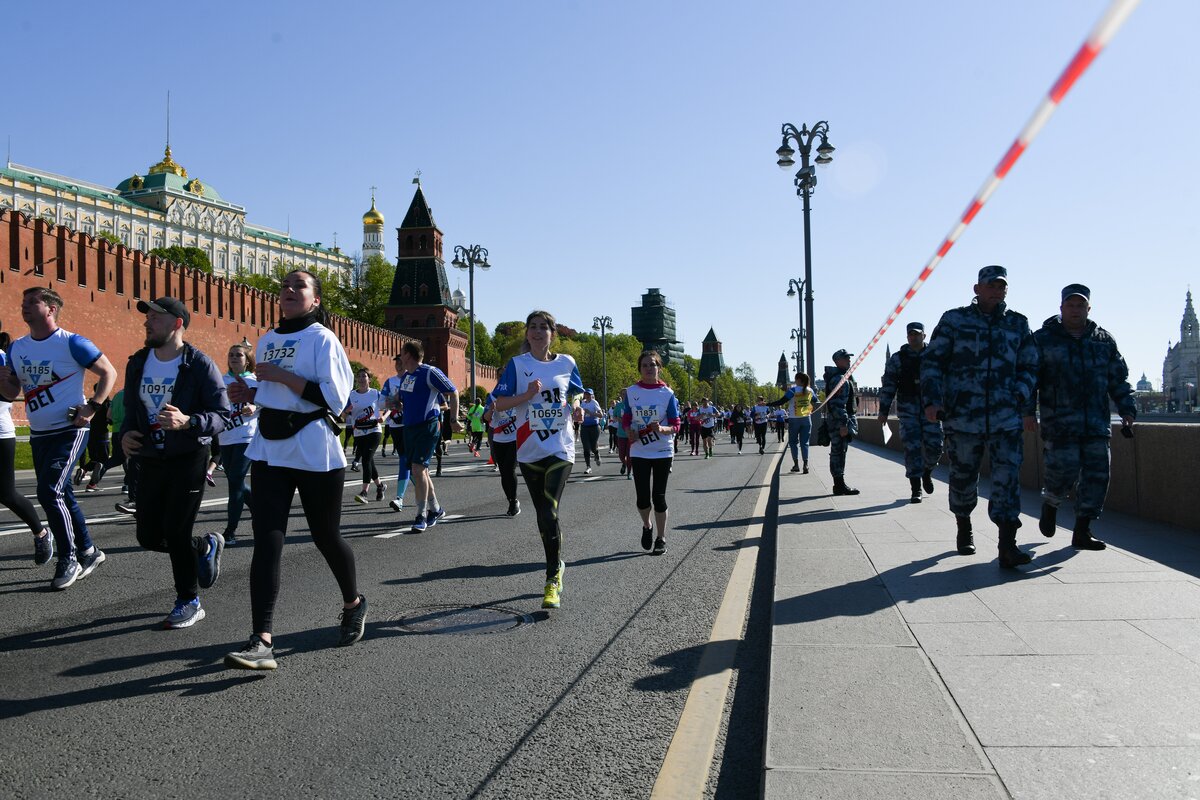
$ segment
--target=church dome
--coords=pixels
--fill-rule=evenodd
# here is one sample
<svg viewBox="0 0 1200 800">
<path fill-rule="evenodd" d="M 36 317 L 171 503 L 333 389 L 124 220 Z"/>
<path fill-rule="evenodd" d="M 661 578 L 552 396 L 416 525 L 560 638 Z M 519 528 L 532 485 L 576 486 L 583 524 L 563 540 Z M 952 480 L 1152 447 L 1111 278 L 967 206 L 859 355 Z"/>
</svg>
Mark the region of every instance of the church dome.
<svg viewBox="0 0 1200 800">
<path fill-rule="evenodd" d="M 372 205 L 370 210 L 363 215 L 363 225 L 384 225 L 384 216 L 376 209 L 374 200 L 372 200 Z"/>
</svg>

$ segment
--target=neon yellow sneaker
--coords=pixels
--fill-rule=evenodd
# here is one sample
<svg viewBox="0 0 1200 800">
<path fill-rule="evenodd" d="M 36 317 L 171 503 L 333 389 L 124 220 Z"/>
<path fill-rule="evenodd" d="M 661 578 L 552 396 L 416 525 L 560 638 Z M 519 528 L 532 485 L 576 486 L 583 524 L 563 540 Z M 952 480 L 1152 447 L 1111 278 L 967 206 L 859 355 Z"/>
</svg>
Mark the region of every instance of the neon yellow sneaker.
<svg viewBox="0 0 1200 800">
<path fill-rule="evenodd" d="M 555 575 L 554 580 L 560 593 L 563 591 L 563 580 L 565 568 L 565 562 L 559 559 L 558 568 Z"/>
<path fill-rule="evenodd" d="M 556 608 L 560 608 L 560 596 L 558 583 L 551 581 L 545 584 L 542 609 Z"/>
</svg>

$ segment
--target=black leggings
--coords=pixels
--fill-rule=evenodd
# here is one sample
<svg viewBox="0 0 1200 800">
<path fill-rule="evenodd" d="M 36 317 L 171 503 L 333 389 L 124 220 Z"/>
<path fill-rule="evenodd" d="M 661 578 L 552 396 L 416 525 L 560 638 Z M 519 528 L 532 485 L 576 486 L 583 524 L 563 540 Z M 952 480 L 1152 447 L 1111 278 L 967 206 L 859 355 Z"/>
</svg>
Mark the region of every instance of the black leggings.
<svg viewBox="0 0 1200 800">
<path fill-rule="evenodd" d="M 272 466 L 264 462 L 254 461 L 251 470 L 255 499 L 252 508 L 254 547 L 250 576 L 253 631 L 257 633 L 271 633 L 273 613 L 280 585 L 280 564 L 292 498 L 298 490 L 312 539 L 329 566 L 340 588 L 344 603 L 353 602 L 358 596 L 354 554 L 340 534 L 341 497 L 344 484 L 345 467 L 326 472 L 311 472 L 293 468 Z"/>
<path fill-rule="evenodd" d="M 754 427 L 756 443 L 762 448 L 765 447 L 767 436 L 768 423 L 755 423 Z"/>
<path fill-rule="evenodd" d="M 731 439 L 731 443 L 737 444 L 739 452 L 742 449 L 744 437 L 744 423 L 734 423 L 730 425 Z"/>
<path fill-rule="evenodd" d="M 642 511 L 653 506 L 655 512 L 662 513 L 667 511 L 666 490 L 673 458 L 645 458 L 631 457 L 634 484 L 636 495 L 636 507 Z"/>
<path fill-rule="evenodd" d="M 536 511 L 538 528 L 544 545 L 546 560 L 547 580 L 553 580 L 557 572 L 561 549 L 561 531 L 558 514 L 559 504 L 573 465 L 570 461 L 549 456 L 536 462 L 519 464 L 520 469 Z"/>
<path fill-rule="evenodd" d="M 355 450 L 355 458 L 361 463 L 362 479 L 364 484 L 379 480 L 379 475 L 374 459 L 375 452 L 379 445 L 382 435 L 379 431 L 364 435 L 354 436 Z"/>
<path fill-rule="evenodd" d="M 590 467 L 591 461 L 593 455 L 599 465 L 599 459 L 598 446 L 600 429 L 599 425 L 589 426 L 584 425 L 581 429 L 581 435 L 586 465 Z"/>
<path fill-rule="evenodd" d="M 15 449 L 16 437 L 0 439 L 0 502 L 18 516 L 30 529 L 32 533 L 37 534 L 43 529 L 36 511 L 31 502 L 15 489 Z"/>
<path fill-rule="evenodd" d="M 498 442 L 493 440 L 491 454 L 500 474 L 502 488 L 506 498 L 511 502 L 517 499 L 516 460 L 517 445 L 515 441 L 511 442 Z"/>
</svg>

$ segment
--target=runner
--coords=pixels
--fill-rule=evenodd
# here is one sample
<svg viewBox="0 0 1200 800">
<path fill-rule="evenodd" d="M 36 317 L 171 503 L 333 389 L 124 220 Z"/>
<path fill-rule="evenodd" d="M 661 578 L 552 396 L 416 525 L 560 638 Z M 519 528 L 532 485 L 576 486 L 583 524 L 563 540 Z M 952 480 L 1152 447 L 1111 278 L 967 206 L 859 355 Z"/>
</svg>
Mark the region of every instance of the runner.
<svg viewBox="0 0 1200 800">
<path fill-rule="evenodd" d="M 617 431 L 620 426 L 620 420 L 615 411 L 617 403 L 615 400 L 609 407 L 606 422 L 606 426 L 609 437 L 608 453 L 611 455 L 615 454 L 617 450 Z M 678 445 L 678 438 L 676 442 L 676 448 Z"/>
<path fill-rule="evenodd" d="M 660 354 L 653 350 L 646 350 L 639 356 L 638 365 L 641 380 L 624 391 L 629 406 L 623 417 L 623 425 L 630 430 L 630 455 L 636 495 L 636 506 L 642 522 L 641 544 L 644 550 L 652 550 L 653 556 L 665 553 L 665 540 L 668 512 L 666 489 L 673 459 L 673 439 L 678 433 L 680 422 L 678 407 L 674 393 L 660 378 L 662 367 Z M 654 525 L 651 525 L 651 506 L 654 513 Z M 656 526 L 659 534 L 651 541 Z M 735 406 L 735 415 L 741 409 Z"/>
<path fill-rule="evenodd" d="M 627 480 L 632 480 L 632 471 L 629 467 L 629 443 L 628 432 L 621 422 L 627 407 L 623 396 L 614 404 L 612 414 L 618 425 L 617 430 L 617 451 L 621 466 L 620 474 L 625 476 Z"/>
<path fill-rule="evenodd" d="M 731 410 L 730 423 L 730 428 L 731 444 L 736 444 L 738 454 L 742 452 L 746 419 L 745 412 L 740 404 L 735 404 Z"/>
<path fill-rule="evenodd" d="M 437 442 L 434 452 L 436 459 L 436 466 L 435 477 L 441 477 L 443 457 L 447 454 L 448 450 L 447 442 L 452 441 L 454 429 L 445 423 L 451 407 L 444 394 L 438 394 L 436 405 L 438 423 Z M 456 393 L 455 395 L 456 402 L 458 399 Z M 456 410 L 456 421 L 458 415 Z"/>
<path fill-rule="evenodd" d="M 496 412 L 513 410 L 519 423 L 517 433 L 517 460 L 537 514 L 537 524 L 545 549 L 546 573 L 542 608 L 560 607 L 565 562 L 561 558 L 562 533 L 559 518 L 559 505 L 574 462 L 575 444 L 571 422 L 583 418 L 576 399 L 584 390 L 575 361 L 570 355 L 551 353 L 550 349 L 555 333 L 555 318 L 549 312 L 537 310 L 528 314 L 522 353 L 509 360 L 494 391 Z"/>
<path fill-rule="evenodd" d="M 485 406 L 475 398 L 466 413 L 470 426 L 470 438 L 468 447 L 475 457 L 480 457 L 483 435 L 486 427 L 483 421 Z"/>
<path fill-rule="evenodd" d="M 517 496 L 516 466 L 517 460 L 517 424 L 512 410 L 501 412 L 495 411 L 495 396 L 489 393 L 483 418 L 489 425 L 492 443 L 491 450 L 493 460 L 500 475 L 502 489 L 508 502 L 507 516 L 514 517 L 520 513 L 520 505 Z"/>
<path fill-rule="evenodd" d="M 580 428 L 585 460 L 585 474 L 592 474 L 591 460 L 594 456 L 596 465 L 600 466 L 600 456 L 598 450 L 599 436 L 603 421 L 604 412 L 600 404 L 595 401 L 593 389 L 584 389 L 583 398 L 579 404 L 583 414 L 583 418 Z"/>
<path fill-rule="evenodd" d="M 91 340 L 58 327 L 58 317 L 64 303 L 53 289 L 35 286 L 22 292 L 22 316 L 31 333 L 15 341 L 9 351 L 11 367 L 0 367 L 0 384 L 5 384 L 3 397 L 14 398 L 19 390 L 24 392 L 26 413 L 30 426 L 30 443 L 36 476 L 38 500 L 46 514 L 54 539 L 35 538 L 35 562 L 47 564 L 57 548 L 58 560 L 51 588 L 63 591 L 79 579 L 87 577 L 107 557 L 93 542 L 70 483 L 70 470 L 86 447 L 91 419 L 111 393 L 118 373 Z M 91 372 L 99 377 L 94 396 L 84 401 L 85 372 Z"/>
<path fill-rule="evenodd" d="M 706 459 L 713 458 L 713 442 L 715 430 L 720 413 L 716 407 L 710 404 L 707 397 L 701 399 L 700 405 L 696 410 L 701 425 L 700 434 Z"/>
<path fill-rule="evenodd" d="M 755 438 L 760 456 L 764 454 L 768 427 L 772 416 L 770 408 L 765 403 L 764 395 L 758 395 L 756 404 L 750 410 L 754 427 Z"/>
<path fill-rule="evenodd" d="M 428 471 L 429 462 L 440 445 L 439 416 L 446 431 L 452 435 L 458 413 L 458 390 L 442 371 L 423 363 L 424 349 L 418 341 L 406 341 L 402 347 L 401 356 L 405 372 L 401 378 L 400 387 L 406 452 L 416 496 L 417 514 L 411 529 L 411 533 L 420 533 L 434 525 L 447 514 L 438 502 L 433 483 Z M 449 397 L 449 413 L 443 416 L 439 409 L 440 393 Z"/>
<path fill-rule="evenodd" d="M 339 532 L 346 461 L 333 418 L 345 408 L 353 379 L 349 361 L 337 337 L 322 324 L 321 280 L 306 271 L 292 271 L 282 279 L 279 295 L 281 322 L 277 328 L 266 333 L 257 343 L 256 389 L 239 380 L 228 388 L 231 402 L 254 402 L 259 408 L 259 428 L 245 455 L 251 460 L 255 501 L 252 506 L 255 546 L 250 575 L 253 632 L 245 649 L 225 655 L 225 666 L 249 669 L 276 669 L 272 633 L 273 614 L 280 583 L 280 564 L 292 498 L 298 491 L 312 538 L 337 580 L 343 599 L 339 646 L 355 644 L 363 636 L 368 603 L 357 587 L 354 554 Z"/>
<path fill-rule="evenodd" d="M 199 589 L 212 587 L 219 577 L 221 553 L 225 545 L 222 534 L 212 532 L 198 538 L 191 534 L 203 497 L 210 440 L 228 427 L 230 409 L 220 371 L 206 354 L 184 341 L 184 332 L 190 324 L 190 313 L 180 300 L 165 295 L 150 302 L 138 301 L 136 309 L 146 315 L 144 347 L 131 355 L 125 370 L 124 394 L 125 414 L 120 438 L 126 457 L 140 462 L 140 502 L 136 511 L 136 539 L 147 550 L 169 554 L 176 596 L 173 609 L 161 622 L 165 629 L 187 628 L 206 617 L 198 595 Z"/>
<path fill-rule="evenodd" d="M 11 400 L 16 398 L 20 391 L 3 392 L 4 387 L 0 384 L 0 503 L 13 512 L 30 530 L 35 539 L 35 565 L 45 565 L 53 554 L 53 544 L 48 530 L 42 526 L 34 506 L 15 487 L 15 472 L 16 431 L 11 415 Z M 0 369 L 10 369 L 11 365 L 5 350 L 0 347 Z M 9 344 L 7 334 L 1 334 L 4 346 Z"/>
<path fill-rule="evenodd" d="M 227 519 L 224 537 L 226 546 L 237 544 L 236 534 L 244 505 L 252 503 L 251 493 L 245 482 L 251 464 L 244 454 L 257 430 L 257 409 L 252 402 L 231 403 L 229 427 L 219 434 L 221 452 L 228 486 Z M 249 345 L 235 344 L 228 350 L 227 361 L 228 372 L 222 377 L 226 387 L 240 380 L 252 390 L 258 385 L 254 375 L 255 361 Z"/>
<path fill-rule="evenodd" d="M 385 431 L 392 430 L 393 451 L 398 461 L 395 498 L 389 503 L 391 509 L 397 512 L 403 511 L 403 499 L 410 480 L 410 469 L 404 445 L 403 418 L 400 391 L 401 380 L 404 373 L 401 356 L 397 354 L 394 358 L 396 374 L 388 378 L 381 389 L 381 394 L 384 399 L 388 413 L 385 423 Z"/>
<path fill-rule="evenodd" d="M 362 475 L 362 491 L 354 497 L 355 501 L 364 504 L 368 503 L 370 483 L 375 482 L 375 498 L 377 502 L 383 499 L 386 486 L 380 479 L 374 458 L 381 436 L 380 428 L 384 418 L 382 411 L 384 404 L 380 391 L 370 387 L 370 371 L 364 368 L 359 370 L 355 378 L 356 384 L 350 394 L 343 418 L 352 422 L 355 445 L 355 460 L 361 463 Z"/>
<path fill-rule="evenodd" d="M 699 407 L 696 402 L 692 402 L 685 415 L 685 419 L 687 424 L 692 456 L 698 456 L 700 447 L 702 441 L 701 434 L 701 421 L 699 413 Z"/>
</svg>

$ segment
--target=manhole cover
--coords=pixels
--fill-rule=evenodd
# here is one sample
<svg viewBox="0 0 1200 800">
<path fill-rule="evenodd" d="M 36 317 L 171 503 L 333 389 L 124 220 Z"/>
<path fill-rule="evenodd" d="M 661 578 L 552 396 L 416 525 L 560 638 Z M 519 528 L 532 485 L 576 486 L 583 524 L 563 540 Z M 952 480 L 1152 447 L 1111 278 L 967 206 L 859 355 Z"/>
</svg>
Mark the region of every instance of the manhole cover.
<svg viewBox="0 0 1200 800">
<path fill-rule="evenodd" d="M 424 634 L 442 634 L 475 635 L 505 632 L 532 621 L 529 616 L 513 610 L 500 607 L 425 606 L 403 614 L 396 619 L 401 628 L 413 633 Z"/>
</svg>

